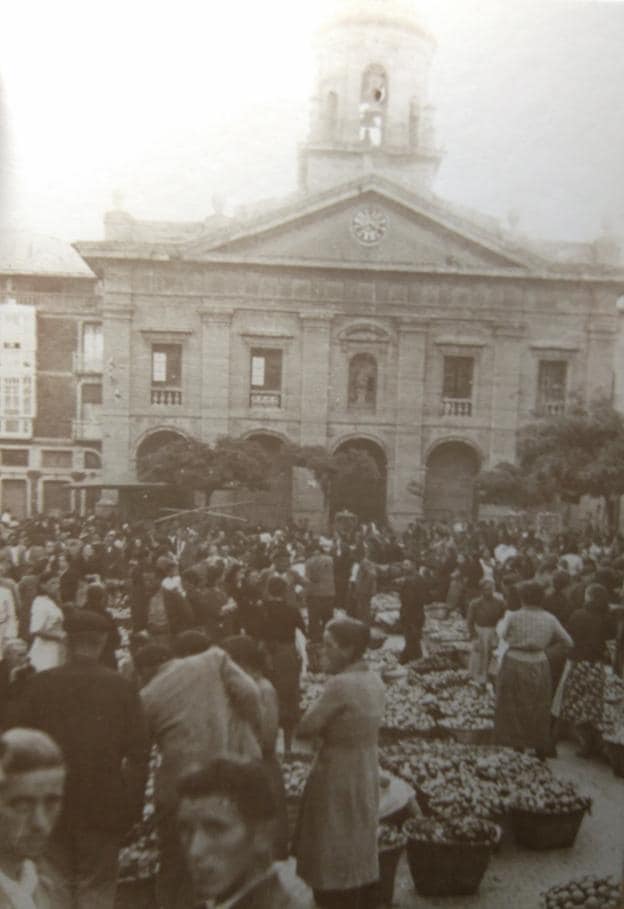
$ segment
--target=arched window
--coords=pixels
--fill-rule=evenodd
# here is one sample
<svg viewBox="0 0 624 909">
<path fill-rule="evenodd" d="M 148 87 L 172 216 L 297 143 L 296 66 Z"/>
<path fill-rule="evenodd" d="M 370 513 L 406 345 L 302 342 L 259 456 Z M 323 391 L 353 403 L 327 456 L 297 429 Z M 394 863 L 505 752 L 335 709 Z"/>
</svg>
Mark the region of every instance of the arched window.
<svg viewBox="0 0 624 909">
<path fill-rule="evenodd" d="M 354 356 L 350 361 L 349 369 L 348 403 L 350 408 L 370 410 L 375 410 L 377 398 L 377 361 L 371 354 L 361 353 Z"/>
<path fill-rule="evenodd" d="M 363 72 L 360 105 L 360 141 L 373 146 L 380 146 L 383 139 L 385 108 L 387 103 L 388 87 L 386 72 L 383 67 L 377 64 L 372 64 Z"/>
</svg>

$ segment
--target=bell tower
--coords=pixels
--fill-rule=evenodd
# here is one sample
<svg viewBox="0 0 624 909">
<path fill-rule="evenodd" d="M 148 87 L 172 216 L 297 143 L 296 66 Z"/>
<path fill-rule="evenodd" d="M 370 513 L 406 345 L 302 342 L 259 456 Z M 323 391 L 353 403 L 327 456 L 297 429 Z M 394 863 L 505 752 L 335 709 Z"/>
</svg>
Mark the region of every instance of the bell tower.
<svg viewBox="0 0 624 909">
<path fill-rule="evenodd" d="M 319 30 L 316 42 L 316 76 L 308 140 L 300 150 L 300 183 L 303 190 L 312 191 L 328 187 L 369 172 L 377 172 L 417 189 L 428 189 L 440 163 L 441 153 L 435 143 L 432 108 L 427 103 L 429 71 L 436 43 L 419 19 L 412 0 L 336 0 L 334 13 Z"/>
</svg>

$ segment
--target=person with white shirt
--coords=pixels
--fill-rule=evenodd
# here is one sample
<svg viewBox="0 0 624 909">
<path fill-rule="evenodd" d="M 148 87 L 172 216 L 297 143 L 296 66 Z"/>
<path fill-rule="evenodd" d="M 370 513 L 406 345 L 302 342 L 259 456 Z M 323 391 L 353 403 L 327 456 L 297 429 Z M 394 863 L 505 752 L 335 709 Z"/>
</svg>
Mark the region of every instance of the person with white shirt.
<svg viewBox="0 0 624 909">
<path fill-rule="evenodd" d="M 62 878 L 44 857 L 48 842 L 61 811 L 66 774 L 61 750 L 51 738 L 42 732 L 29 729 L 13 728 L 0 737 L 0 906 L 4 909 L 70 909 L 71 904 L 68 890 Z"/>
</svg>

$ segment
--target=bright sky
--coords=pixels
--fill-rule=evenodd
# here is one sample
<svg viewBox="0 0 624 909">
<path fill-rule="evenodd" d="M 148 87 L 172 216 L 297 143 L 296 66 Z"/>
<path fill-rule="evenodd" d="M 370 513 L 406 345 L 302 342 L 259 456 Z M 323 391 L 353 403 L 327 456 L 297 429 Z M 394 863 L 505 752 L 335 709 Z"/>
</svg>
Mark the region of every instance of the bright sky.
<svg viewBox="0 0 624 909">
<path fill-rule="evenodd" d="M 306 137 L 308 99 L 312 90 L 311 34 L 332 0 L 230 0 L 220 4 L 210 0 L 22 0 L 4 5 L 0 42 L 0 72 L 3 82 L 5 125 L 2 141 L 3 213 L 9 224 L 74 240 L 100 237 L 102 217 L 116 189 L 123 194 L 123 206 L 137 217 L 194 220 L 210 214 L 213 194 L 223 194 L 231 204 L 287 193 L 296 185 L 296 144 Z M 605 219 L 624 237 L 624 3 L 575 0 L 421 0 L 438 43 L 430 100 L 437 106 L 437 135 L 447 152 L 434 189 L 445 198 L 504 218 L 512 209 L 519 214 L 521 228 L 529 233 L 564 239 L 594 238 Z"/>
</svg>

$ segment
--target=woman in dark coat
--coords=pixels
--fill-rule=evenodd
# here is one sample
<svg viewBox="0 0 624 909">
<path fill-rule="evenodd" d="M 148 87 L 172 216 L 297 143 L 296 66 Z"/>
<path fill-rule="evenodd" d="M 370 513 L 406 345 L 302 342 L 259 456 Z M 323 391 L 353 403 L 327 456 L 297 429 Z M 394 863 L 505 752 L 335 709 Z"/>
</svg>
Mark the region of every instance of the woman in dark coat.
<svg viewBox="0 0 624 909">
<path fill-rule="evenodd" d="M 284 734 L 284 749 L 286 754 L 290 753 L 293 731 L 299 719 L 300 711 L 300 679 L 301 663 L 296 647 L 296 630 L 305 628 L 302 617 L 298 609 L 287 602 L 288 594 L 287 584 L 281 577 L 273 576 L 268 579 L 263 605 L 263 625 L 260 634 L 269 659 L 268 677 L 276 690 L 279 706 L 279 724 Z"/>
<path fill-rule="evenodd" d="M 574 725 L 580 745 L 579 756 L 590 757 L 598 746 L 604 709 L 604 692 L 606 679 L 605 666 L 607 632 L 609 612 L 609 599 L 607 590 L 600 584 L 591 584 L 585 592 L 585 606 L 572 612 L 568 625 L 574 643 L 558 694 L 560 698 L 560 718 Z M 559 697 L 552 709 L 557 710 Z"/>
</svg>

